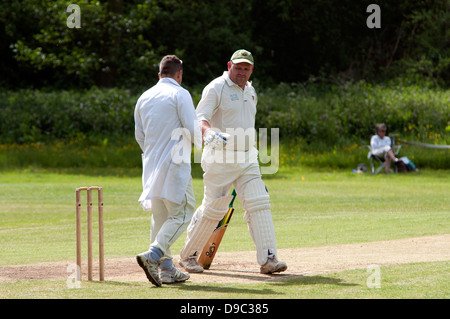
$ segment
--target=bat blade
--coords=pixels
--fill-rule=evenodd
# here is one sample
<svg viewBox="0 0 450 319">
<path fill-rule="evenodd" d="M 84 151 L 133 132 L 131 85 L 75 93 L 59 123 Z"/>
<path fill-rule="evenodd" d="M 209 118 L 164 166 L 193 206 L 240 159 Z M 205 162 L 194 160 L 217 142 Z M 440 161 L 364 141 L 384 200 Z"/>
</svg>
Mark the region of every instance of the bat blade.
<svg viewBox="0 0 450 319">
<path fill-rule="evenodd" d="M 198 259 L 198 264 L 205 269 L 209 269 L 213 260 L 227 228 L 234 211 L 232 205 L 235 197 L 234 197 L 227 212 L 223 219 L 220 221 L 208 240 L 201 253 Z M 235 190 L 233 192 L 233 196 L 236 196 Z"/>
</svg>

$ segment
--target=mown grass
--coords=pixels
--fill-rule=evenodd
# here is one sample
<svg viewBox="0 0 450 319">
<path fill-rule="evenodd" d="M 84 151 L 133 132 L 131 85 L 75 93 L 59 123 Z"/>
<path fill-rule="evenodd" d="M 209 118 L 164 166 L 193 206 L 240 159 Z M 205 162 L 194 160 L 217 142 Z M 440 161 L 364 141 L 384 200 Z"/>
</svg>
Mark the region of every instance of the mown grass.
<svg viewBox="0 0 450 319">
<path fill-rule="evenodd" d="M 418 173 L 390 175 L 355 174 L 345 170 L 317 170 L 299 167 L 281 168 L 278 174 L 264 178 L 270 193 L 279 249 L 365 242 L 450 233 L 448 191 L 450 184 L 450 171 L 422 170 Z M 0 242 L 0 266 L 75 259 L 74 188 L 85 185 L 99 185 L 104 187 L 105 215 L 105 258 L 132 256 L 149 248 L 150 215 L 142 211 L 137 202 L 141 189 L 140 170 L 111 168 L 82 170 L 27 168 L 3 171 L 0 175 Z M 148 283 L 124 282 L 82 283 L 82 289 L 68 289 L 66 281 L 26 280 L 15 280 L 0 283 L 0 297 L 6 298 L 230 298 L 448 298 L 448 262 L 381 267 L 383 288 L 372 290 L 364 283 L 368 276 L 365 270 L 359 270 L 293 279 L 283 283 L 235 284 L 228 285 L 187 283 L 182 285 L 166 286 L 160 290 L 152 288 Z M 237 200 L 235 214 L 221 246 L 221 251 L 240 251 L 255 250 L 244 220 L 241 205 Z M 202 198 L 203 184 L 199 176 L 194 181 L 194 189 L 198 205 Z M 183 236 L 172 246 L 175 254 L 181 250 L 184 240 Z"/>
<path fill-rule="evenodd" d="M 414 175 L 371 176 L 342 172 L 317 172 L 310 170 L 280 170 L 279 175 L 265 180 L 270 193 L 276 230 L 278 234 L 277 242 L 281 248 L 290 248 L 373 241 L 448 233 L 449 228 L 448 217 L 448 183 L 449 172 L 420 172 Z M 0 237 L 5 244 L 0 249 L 2 256 L 0 264 L 23 264 L 23 255 L 16 253 L 28 246 L 27 263 L 73 258 L 74 232 L 74 188 L 85 185 L 101 185 L 104 189 L 105 203 L 106 253 L 112 256 L 132 255 L 148 246 L 149 214 L 142 211 L 137 202 L 141 189 L 141 176 L 132 177 L 69 175 L 39 170 L 21 170 L 2 174 L 0 178 L 2 231 Z M 241 204 L 237 200 L 235 218 L 230 226 L 229 239 L 221 248 L 227 251 L 253 250 L 253 244 L 247 230 L 247 226 L 243 219 Z M 202 201 L 203 181 L 197 177 L 193 182 L 197 205 Z M 181 250 L 183 241 L 179 240 L 174 247 L 174 251 Z"/>
<path fill-rule="evenodd" d="M 248 284 L 232 283 L 225 286 L 220 284 L 197 284 L 188 282 L 181 285 L 165 285 L 161 288 L 156 288 L 145 282 L 82 282 L 81 289 L 68 288 L 66 281 L 30 280 L 19 280 L 0 284 L 0 295 L 4 298 L 77 299 L 107 298 L 122 299 L 186 299 L 186 304 L 191 299 L 227 299 L 231 298 L 246 299 L 391 299 L 447 299 L 449 295 L 449 277 L 448 272 L 449 262 L 434 262 L 430 263 L 418 263 L 390 266 L 380 268 L 381 284 L 379 288 L 372 288 L 366 284 L 369 275 L 366 269 L 360 269 L 313 276 L 301 276 L 295 279 L 283 282 Z M 290 304 L 290 308 L 294 308 L 294 304 Z M 172 304 L 177 307 L 179 303 Z"/>
</svg>

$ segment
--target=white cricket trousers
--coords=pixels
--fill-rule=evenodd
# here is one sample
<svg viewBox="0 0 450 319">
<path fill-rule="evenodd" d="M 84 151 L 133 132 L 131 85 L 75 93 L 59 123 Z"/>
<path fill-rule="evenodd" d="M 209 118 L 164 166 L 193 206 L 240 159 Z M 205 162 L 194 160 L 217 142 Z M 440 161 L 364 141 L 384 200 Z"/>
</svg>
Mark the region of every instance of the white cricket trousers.
<svg viewBox="0 0 450 319">
<path fill-rule="evenodd" d="M 210 235 L 205 240 L 202 236 L 196 235 L 198 229 L 209 228 L 204 226 L 206 222 L 203 216 L 213 202 L 217 199 L 227 195 L 232 185 L 234 186 L 239 200 L 246 211 L 244 217 L 248 224 L 249 230 L 256 247 L 258 264 L 262 265 L 266 262 L 269 254 L 276 254 L 276 246 L 274 230 L 269 201 L 269 196 L 262 180 L 259 165 L 255 159 L 257 155 L 256 149 L 243 153 L 246 161 L 239 161 L 215 162 L 211 160 L 212 150 L 205 148 L 202 158 L 202 167 L 204 171 L 203 179 L 204 185 L 204 197 L 201 205 L 194 214 L 193 221 L 188 228 L 185 247 L 180 254 L 183 259 L 193 254 L 198 256 Z M 214 227 L 223 216 L 219 216 L 218 220 L 207 222 Z M 228 207 L 225 206 L 224 215 Z"/>
<path fill-rule="evenodd" d="M 192 182 L 192 177 L 188 184 L 184 199 L 180 205 L 165 199 L 152 199 L 152 213 L 150 239 L 150 248 L 152 247 L 160 249 L 164 253 L 162 259 L 173 259 L 170 249 L 171 246 L 187 228 L 191 220 L 195 210 L 195 199 Z"/>
<path fill-rule="evenodd" d="M 238 199 L 241 195 L 239 191 L 242 186 L 254 179 L 260 179 L 261 175 L 259 165 L 257 159 L 257 150 L 253 149 L 247 152 L 239 152 L 244 155 L 238 160 L 238 156 L 229 156 L 221 162 L 213 159 L 214 157 L 214 150 L 205 147 L 202 159 L 202 167 L 204 171 L 203 179 L 204 185 L 204 197 L 201 204 L 205 207 L 208 207 L 211 202 L 220 197 L 227 195 L 232 185 L 236 188 Z M 221 156 L 218 157 L 220 160 Z"/>
</svg>

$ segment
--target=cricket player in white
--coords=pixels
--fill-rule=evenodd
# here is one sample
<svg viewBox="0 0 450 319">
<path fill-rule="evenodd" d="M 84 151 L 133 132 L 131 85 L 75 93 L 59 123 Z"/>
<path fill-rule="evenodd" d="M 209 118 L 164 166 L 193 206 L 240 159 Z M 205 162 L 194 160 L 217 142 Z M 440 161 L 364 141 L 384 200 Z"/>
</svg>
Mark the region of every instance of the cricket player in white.
<svg viewBox="0 0 450 319">
<path fill-rule="evenodd" d="M 255 146 L 255 119 L 257 100 L 257 95 L 249 80 L 253 70 L 254 62 L 252 54 L 245 50 L 238 50 L 232 56 L 228 64 L 228 70 L 205 87 L 196 112 L 199 119 L 205 145 L 202 155 L 202 167 L 204 171 L 204 197 L 201 205 L 196 211 L 188 229 L 185 245 L 180 254 L 180 264 L 189 272 L 202 272 L 203 268 L 197 262 L 198 257 L 212 232 L 227 211 L 232 196 L 226 196 L 233 185 L 245 211 L 244 219 L 248 222 L 248 228 L 255 245 L 261 273 L 267 274 L 284 271 L 288 268 L 285 262 L 278 262 L 275 235 L 268 192 L 262 180 L 259 165 L 257 160 L 258 152 Z"/>
<path fill-rule="evenodd" d="M 143 152 L 142 158 L 143 164 L 143 191 L 139 199 L 144 210 L 152 210 L 150 247 L 149 251 L 140 254 L 136 257 L 138 263 L 144 270 L 150 282 L 159 287 L 163 283 L 183 282 L 189 278 L 189 274 L 180 271 L 174 267 L 170 247 L 186 229 L 191 219 L 195 209 L 195 201 L 192 184 L 190 160 L 192 141 L 200 148 L 202 144 L 199 124 L 191 96 L 188 91 L 181 87 L 183 68 L 182 61 L 175 56 L 165 56 L 160 64 L 159 82 L 140 96 L 135 107 L 135 137 Z M 179 150 L 186 152 L 184 161 L 175 161 L 174 158 L 179 158 Z"/>
</svg>

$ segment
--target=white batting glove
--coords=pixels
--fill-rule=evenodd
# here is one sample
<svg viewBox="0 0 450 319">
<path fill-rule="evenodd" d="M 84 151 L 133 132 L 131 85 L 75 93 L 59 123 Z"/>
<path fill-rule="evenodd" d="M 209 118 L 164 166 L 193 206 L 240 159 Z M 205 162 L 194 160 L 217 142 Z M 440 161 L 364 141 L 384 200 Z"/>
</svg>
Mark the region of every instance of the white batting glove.
<svg viewBox="0 0 450 319">
<path fill-rule="evenodd" d="M 230 135 L 226 133 L 219 133 L 214 131 L 210 129 L 205 133 L 204 138 L 205 145 L 208 145 L 214 149 L 223 149 L 224 145 L 228 144 L 228 140 L 230 137 Z"/>
</svg>

